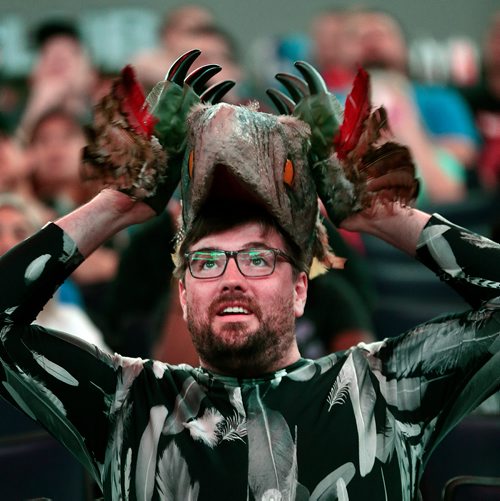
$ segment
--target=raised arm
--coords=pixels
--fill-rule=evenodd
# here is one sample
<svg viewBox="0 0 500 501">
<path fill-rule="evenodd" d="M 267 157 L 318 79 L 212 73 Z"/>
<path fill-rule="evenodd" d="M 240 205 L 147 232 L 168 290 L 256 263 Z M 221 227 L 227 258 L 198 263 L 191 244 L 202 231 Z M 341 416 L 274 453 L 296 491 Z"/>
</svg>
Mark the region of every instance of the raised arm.
<svg viewBox="0 0 500 501">
<path fill-rule="evenodd" d="M 81 254 L 86 257 L 107 240 L 121 230 L 131 225 L 141 223 L 155 216 L 155 212 L 148 204 L 133 199 L 124 193 L 111 189 L 105 189 L 90 201 L 55 222 L 75 243 Z"/>
<path fill-rule="evenodd" d="M 436 214 L 431 216 L 419 210 L 395 206 L 390 214 L 386 214 L 371 218 L 361 213 L 347 219 L 341 224 L 350 230 L 363 232 L 377 237 L 415 257 L 436 274 L 438 278 L 453 288 L 469 303 L 476 308 L 491 300 L 500 296 L 500 245 L 492 240 L 457 225 Z"/>
<path fill-rule="evenodd" d="M 118 384 L 120 371 L 117 359 L 101 352 L 94 346 L 73 335 L 42 328 L 31 323 L 60 285 L 82 261 L 83 257 L 71 237 L 53 222 L 0 257 L 0 281 L 3 285 L 0 297 L 0 394 L 42 425 L 58 438 L 74 453 L 98 482 L 100 482 L 99 464 L 103 463 L 109 428 L 109 407 Z M 89 251 L 107 233 L 97 229 L 89 244 L 88 235 L 79 240 Z"/>
<path fill-rule="evenodd" d="M 418 241 L 425 226 L 431 217 L 429 214 L 414 208 L 406 207 L 397 204 L 391 207 L 381 207 L 377 210 L 358 213 L 348 218 L 341 223 L 342 228 L 371 235 L 381 239 L 408 254 L 412 256 L 416 256 Z"/>
</svg>

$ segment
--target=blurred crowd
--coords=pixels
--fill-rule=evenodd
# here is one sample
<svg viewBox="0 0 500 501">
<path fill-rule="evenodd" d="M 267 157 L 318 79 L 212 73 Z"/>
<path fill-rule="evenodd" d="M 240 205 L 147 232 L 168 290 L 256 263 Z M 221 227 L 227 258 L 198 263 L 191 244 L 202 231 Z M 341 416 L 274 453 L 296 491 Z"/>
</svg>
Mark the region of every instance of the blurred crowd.
<svg viewBox="0 0 500 501">
<path fill-rule="evenodd" d="M 485 28 L 479 57 L 465 43 L 450 56 L 447 81 L 430 82 L 412 69 L 410 44 L 399 21 L 386 11 L 367 9 L 333 9 L 319 12 L 301 36 L 263 37 L 243 50 L 210 10 L 192 4 L 167 12 L 158 34 L 156 47 L 132 54 L 129 61 L 146 91 L 163 79 L 170 65 L 181 54 L 194 47 L 203 50 L 197 64 L 218 63 L 224 69 L 209 82 L 230 79 L 238 82 L 224 100 L 238 105 L 258 100 L 262 110 L 273 112 L 265 96 L 266 87 L 278 85 L 273 76 L 279 71 L 295 73 L 293 62 L 299 58 L 308 60 L 321 72 L 331 92 L 344 102 L 359 66 L 371 72 L 373 105 L 385 105 L 395 139 L 411 147 L 422 186 L 416 205 L 463 216 L 463 222 L 487 226 L 493 239 L 498 234 L 496 203 L 500 179 L 500 10 Z M 36 56 L 28 77 L 21 82 L 3 78 L 0 82 L 0 254 L 50 220 L 66 213 L 93 196 L 100 187 L 80 179 L 81 148 L 86 144 L 85 126 L 92 118 L 93 105 L 106 93 L 114 76 L 93 61 L 75 22 L 55 17 L 42 22 L 31 34 Z M 102 349 L 132 356 L 154 357 L 169 362 L 198 363 L 182 318 L 169 259 L 180 203 L 173 199 L 164 214 L 148 224 L 123 232 L 92 255 L 76 272 L 37 321 L 66 330 L 98 344 Z M 348 258 L 345 269 L 332 271 L 312 280 L 306 313 L 297 323 L 297 333 L 303 356 L 314 357 L 393 334 L 377 318 L 377 309 L 385 299 L 373 269 L 385 270 L 383 260 L 392 260 L 358 235 L 327 227 L 335 253 Z M 396 281 L 403 275 L 391 272 L 385 279 Z M 413 295 L 408 301 L 414 306 L 419 299 Z M 427 311 L 420 311 L 424 321 L 429 316 Z"/>
</svg>

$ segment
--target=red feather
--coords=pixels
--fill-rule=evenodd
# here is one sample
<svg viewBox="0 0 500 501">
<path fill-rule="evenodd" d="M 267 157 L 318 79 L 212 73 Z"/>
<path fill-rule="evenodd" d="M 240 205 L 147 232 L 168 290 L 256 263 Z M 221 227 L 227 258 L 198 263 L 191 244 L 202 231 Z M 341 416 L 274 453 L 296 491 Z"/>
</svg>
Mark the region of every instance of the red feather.
<svg viewBox="0 0 500 501">
<path fill-rule="evenodd" d="M 333 141 L 338 158 L 341 160 L 345 158 L 349 152 L 355 148 L 364 129 L 365 120 L 369 117 L 371 106 L 369 92 L 369 75 L 364 69 L 360 68 L 355 78 L 352 90 L 347 97 L 343 121 Z"/>
<path fill-rule="evenodd" d="M 122 109 L 128 119 L 129 124 L 137 133 L 150 138 L 154 131 L 154 127 L 158 121 L 149 111 L 148 107 L 145 101 L 145 95 L 141 86 L 136 79 L 132 66 L 126 65 L 121 72 L 121 78 L 118 85 L 118 93 L 122 99 Z"/>
</svg>

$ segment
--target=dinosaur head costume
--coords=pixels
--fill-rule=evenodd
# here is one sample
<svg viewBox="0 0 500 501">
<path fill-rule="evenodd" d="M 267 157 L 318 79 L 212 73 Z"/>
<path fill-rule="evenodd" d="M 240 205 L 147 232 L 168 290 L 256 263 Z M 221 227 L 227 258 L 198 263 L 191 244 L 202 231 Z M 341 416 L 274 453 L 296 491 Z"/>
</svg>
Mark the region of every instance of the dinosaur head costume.
<svg viewBox="0 0 500 501">
<path fill-rule="evenodd" d="M 210 106 L 201 105 L 193 109 L 188 120 L 188 162 L 183 168 L 182 179 L 183 221 L 185 231 L 189 231 L 191 225 L 203 205 L 219 198 L 229 200 L 233 203 L 253 203 L 263 206 L 275 219 L 282 229 L 298 248 L 304 250 L 304 262 L 310 263 L 314 252 L 318 220 L 318 206 L 315 184 L 309 173 L 307 156 L 310 145 L 309 136 L 309 127 L 298 119 L 291 117 L 280 117 L 260 112 L 254 108 L 224 104 Z"/>
<path fill-rule="evenodd" d="M 254 203 L 264 207 L 303 253 L 304 262 L 310 264 L 314 257 L 328 267 L 338 264 L 329 249 L 324 229 L 319 221 L 318 194 L 334 223 L 377 203 L 409 203 L 415 198 L 418 188 L 410 155 L 406 148 L 388 140 L 388 126 L 383 108 L 370 112 L 368 75 L 361 70 L 356 79 L 345 112 L 335 98 L 329 94 L 321 77 L 311 66 L 303 62 L 295 63 L 305 80 L 286 74 L 278 74 L 277 78 L 289 92 L 290 97 L 277 90 L 267 91 L 281 115 L 277 116 L 259 111 L 257 106 L 236 106 L 218 102 L 233 82 L 223 82 L 203 91 L 205 84 L 219 68 L 215 65 L 205 66 L 186 74 L 200 51 L 194 50 L 182 56 L 173 65 L 164 82 L 160 82 L 146 99 L 136 81 L 131 67 L 125 68 L 109 95 L 96 107 L 95 120 L 84 155 L 84 174 L 88 177 L 96 177 L 148 203 L 159 212 L 180 181 L 182 190 L 182 231 L 186 233 L 205 204 L 217 199 Z"/>
</svg>

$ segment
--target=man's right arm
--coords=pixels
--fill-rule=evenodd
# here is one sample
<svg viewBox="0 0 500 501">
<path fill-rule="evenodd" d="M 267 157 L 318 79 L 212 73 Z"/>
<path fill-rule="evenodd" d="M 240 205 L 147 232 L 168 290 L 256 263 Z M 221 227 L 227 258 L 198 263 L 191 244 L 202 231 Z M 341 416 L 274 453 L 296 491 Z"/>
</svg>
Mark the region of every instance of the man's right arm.
<svg viewBox="0 0 500 501">
<path fill-rule="evenodd" d="M 124 193 L 111 189 L 105 189 L 89 202 L 63 217 L 55 222 L 76 244 L 81 254 L 85 257 L 89 255 L 108 239 L 126 227 L 146 221 L 156 215 L 153 209 L 145 203 L 134 200 Z"/>
<path fill-rule="evenodd" d="M 99 464 L 103 463 L 109 431 L 110 406 L 113 402 L 121 371 L 120 360 L 101 352 L 95 347 L 74 336 L 41 328 L 31 323 L 59 286 L 89 254 L 116 231 L 128 225 L 147 219 L 154 212 L 147 205 L 135 202 L 122 193 L 105 190 L 86 205 L 43 229 L 11 250 L 0 258 L 0 280 L 2 284 L 0 299 L 0 394 L 42 425 L 71 450 L 99 482 Z"/>
</svg>

